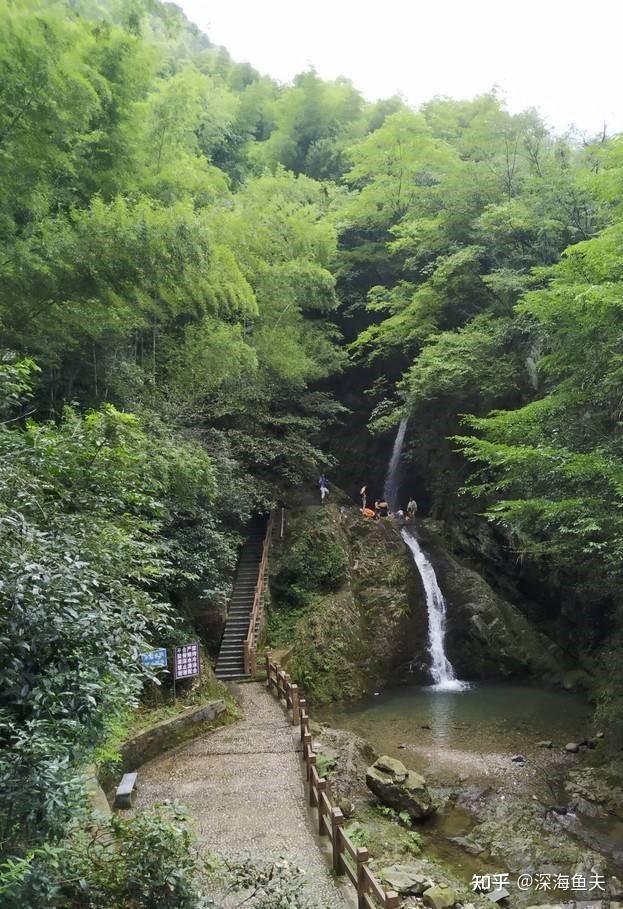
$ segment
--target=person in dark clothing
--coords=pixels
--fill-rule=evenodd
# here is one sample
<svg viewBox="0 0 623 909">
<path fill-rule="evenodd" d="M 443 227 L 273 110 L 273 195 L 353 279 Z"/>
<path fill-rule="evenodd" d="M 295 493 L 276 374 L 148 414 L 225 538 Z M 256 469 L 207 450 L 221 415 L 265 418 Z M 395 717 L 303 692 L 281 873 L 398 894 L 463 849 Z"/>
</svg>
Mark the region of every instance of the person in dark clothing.
<svg viewBox="0 0 623 909">
<path fill-rule="evenodd" d="M 323 472 L 319 479 L 319 484 L 321 500 L 321 504 L 324 504 L 325 498 L 329 492 L 329 482 Z"/>
<path fill-rule="evenodd" d="M 377 513 L 379 517 L 384 518 L 388 517 L 389 511 L 389 504 L 384 500 L 378 501 L 378 506 Z"/>
</svg>

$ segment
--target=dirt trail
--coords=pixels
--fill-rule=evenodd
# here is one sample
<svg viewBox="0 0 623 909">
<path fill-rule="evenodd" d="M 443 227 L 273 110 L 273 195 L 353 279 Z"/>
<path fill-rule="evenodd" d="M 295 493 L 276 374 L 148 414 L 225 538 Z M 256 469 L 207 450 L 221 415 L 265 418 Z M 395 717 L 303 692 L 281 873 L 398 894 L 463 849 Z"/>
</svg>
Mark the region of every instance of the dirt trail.
<svg viewBox="0 0 623 909">
<path fill-rule="evenodd" d="M 264 863 L 286 859 L 305 871 L 302 886 L 312 905 L 327 905 L 339 909 L 352 905 L 344 896 L 342 887 L 334 882 L 307 809 L 300 761 L 298 728 L 292 727 L 284 710 L 261 683 L 239 685 L 237 690 L 243 713 L 240 722 L 201 737 L 144 765 L 139 772 L 138 807 L 176 798 L 190 808 L 198 837 L 204 846 L 227 859 Z"/>
</svg>

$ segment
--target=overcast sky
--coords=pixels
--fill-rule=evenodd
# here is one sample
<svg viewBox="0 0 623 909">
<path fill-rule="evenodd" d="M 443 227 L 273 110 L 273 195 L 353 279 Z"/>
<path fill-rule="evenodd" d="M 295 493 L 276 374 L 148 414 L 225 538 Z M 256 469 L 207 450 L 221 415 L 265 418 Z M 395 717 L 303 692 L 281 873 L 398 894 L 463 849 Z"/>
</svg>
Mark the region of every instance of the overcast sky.
<svg viewBox="0 0 623 909">
<path fill-rule="evenodd" d="M 226 46 L 236 61 L 247 61 L 282 82 L 289 82 L 295 74 L 313 65 L 322 77 L 329 79 L 342 75 L 350 78 L 369 100 L 400 93 L 414 106 L 438 94 L 464 99 L 499 85 L 512 112 L 536 106 L 549 125 L 561 133 L 572 124 L 590 134 L 601 130 L 606 121 L 609 133 L 623 131 L 622 54 L 623 0 L 452 0 L 233 0 L 176 0 L 190 19 L 207 32 L 213 42 Z"/>
</svg>

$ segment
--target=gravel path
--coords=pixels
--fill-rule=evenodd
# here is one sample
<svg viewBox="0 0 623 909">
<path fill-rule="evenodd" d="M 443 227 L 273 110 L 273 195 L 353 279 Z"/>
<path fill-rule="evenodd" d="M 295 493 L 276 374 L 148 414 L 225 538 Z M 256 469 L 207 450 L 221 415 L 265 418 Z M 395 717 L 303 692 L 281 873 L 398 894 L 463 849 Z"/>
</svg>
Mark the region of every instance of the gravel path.
<svg viewBox="0 0 623 909">
<path fill-rule="evenodd" d="M 291 725 L 284 709 L 261 683 L 248 683 L 235 688 L 244 715 L 239 722 L 200 737 L 144 765 L 139 772 L 138 807 L 176 798 L 190 808 L 198 838 L 209 850 L 231 860 L 250 861 L 260 864 L 286 859 L 305 871 L 302 887 L 312 906 L 326 905 L 338 909 L 353 905 L 346 896 L 344 886 L 336 884 L 330 872 L 330 865 L 312 825 L 312 814 L 307 810 L 300 756 L 298 728 Z"/>
</svg>

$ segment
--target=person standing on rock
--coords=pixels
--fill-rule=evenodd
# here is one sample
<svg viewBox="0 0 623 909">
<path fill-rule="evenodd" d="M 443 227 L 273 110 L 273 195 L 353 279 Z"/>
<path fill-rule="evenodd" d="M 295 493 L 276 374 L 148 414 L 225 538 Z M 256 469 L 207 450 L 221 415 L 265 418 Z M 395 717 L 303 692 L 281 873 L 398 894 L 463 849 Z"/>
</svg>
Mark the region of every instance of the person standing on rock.
<svg viewBox="0 0 623 909">
<path fill-rule="evenodd" d="M 407 517 L 410 522 L 414 520 L 417 513 L 417 509 L 418 507 L 416 502 L 413 496 L 409 501 L 407 507 Z"/>
<path fill-rule="evenodd" d="M 321 504 L 324 504 L 325 498 L 329 492 L 329 482 L 323 472 L 319 479 L 319 484 L 321 500 Z"/>
<path fill-rule="evenodd" d="M 360 495 L 362 500 L 362 510 L 366 509 L 367 505 L 367 485 L 363 485 L 360 491 Z"/>
</svg>

